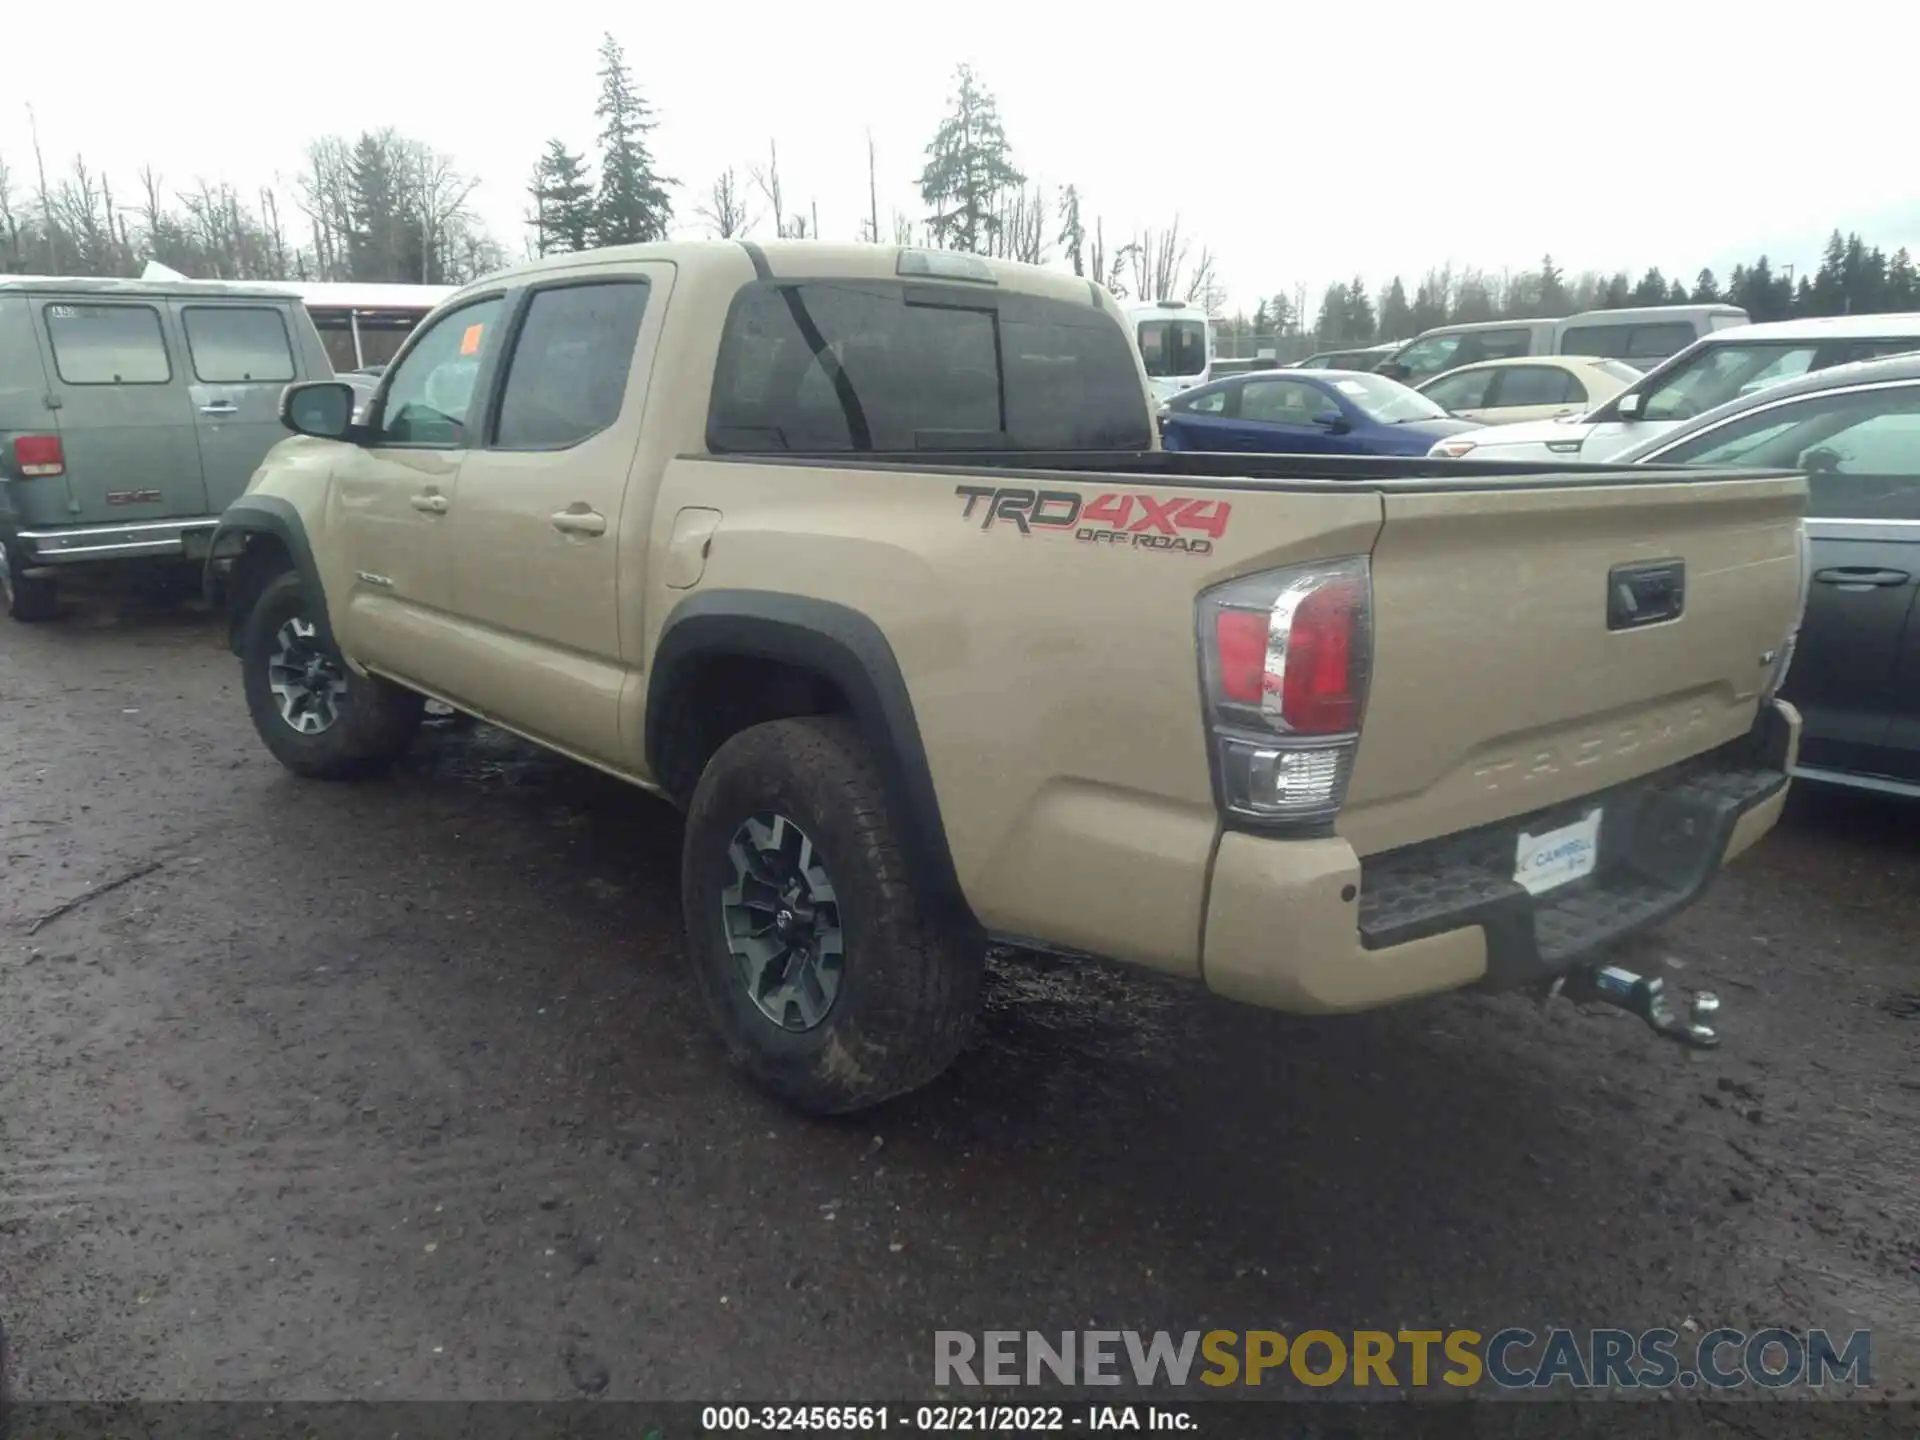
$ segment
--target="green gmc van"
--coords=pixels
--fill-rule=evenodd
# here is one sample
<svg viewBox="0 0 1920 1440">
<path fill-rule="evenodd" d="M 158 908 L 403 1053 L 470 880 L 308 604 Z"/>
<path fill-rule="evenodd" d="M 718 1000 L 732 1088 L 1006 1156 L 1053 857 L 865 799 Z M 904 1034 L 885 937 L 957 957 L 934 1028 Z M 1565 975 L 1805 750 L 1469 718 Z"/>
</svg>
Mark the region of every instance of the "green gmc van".
<svg viewBox="0 0 1920 1440">
<path fill-rule="evenodd" d="M 14 620 L 46 619 L 56 614 L 60 581 L 84 566 L 202 562 L 219 515 L 242 491 L 267 451 L 286 435 L 277 415 L 280 395 L 289 382 L 331 378 L 333 366 L 301 300 L 283 291 L 217 282 L 0 277 L 0 597 Z"/>
</svg>

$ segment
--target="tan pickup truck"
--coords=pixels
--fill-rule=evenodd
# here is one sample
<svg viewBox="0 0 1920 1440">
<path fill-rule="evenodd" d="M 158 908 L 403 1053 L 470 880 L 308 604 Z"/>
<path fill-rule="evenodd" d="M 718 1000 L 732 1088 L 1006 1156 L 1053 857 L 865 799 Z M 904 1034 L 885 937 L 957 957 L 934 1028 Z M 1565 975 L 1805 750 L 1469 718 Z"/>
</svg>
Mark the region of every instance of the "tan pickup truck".
<svg viewBox="0 0 1920 1440">
<path fill-rule="evenodd" d="M 811 1111 L 855 1110 L 927 1082 L 963 1048 L 990 939 L 1139 963 L 1253 1004 L 1300 1013 L 1352 1011 L 1468 986 L 1542 985 L 1601 974 L 1606 944 L 1682 909 L 1779 815 L 1799 722 L 1777 700 L 1803 597 L 1802 478 L 1789 473 L 1519 468 L 1466 461 L 1165 453 L 1157 449 L 1145 378 L 1113 298 L 1075 277 L 957 255 L 878 247 L 717 242 L 613 249 L 533 263 L 468 286 L 417 329 L 358 424 L 351 390 L 335 381 L 290 386 L 281 411 L 291 430 L 222 520 L 212 562 L 229 600 L 248 707 L 264 743 L 295 773 L 335 780 L 375 771 L 406 749 L 428 696 L 666 796 L 686 813 L 682 885 L 689 961 L 729 1051 L 759 1082 Z"/>
</svg>

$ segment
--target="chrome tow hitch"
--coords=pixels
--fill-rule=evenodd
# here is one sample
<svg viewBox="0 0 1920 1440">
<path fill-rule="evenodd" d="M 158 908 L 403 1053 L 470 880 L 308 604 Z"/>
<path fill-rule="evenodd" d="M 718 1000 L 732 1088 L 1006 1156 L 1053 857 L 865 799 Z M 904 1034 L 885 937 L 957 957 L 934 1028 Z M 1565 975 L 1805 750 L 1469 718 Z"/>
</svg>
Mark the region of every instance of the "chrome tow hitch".
<svg viewBox="0 0 1920 1440">
<path fill-rule="evenodd" d="M 1663 978 L 1644 976 L 1617 966 L 1603 966 L 1575 971 L 1556 980 L 1550 994 L 1563 994 L 1576 1001 L 1605 1003 L 1640 1017 L 1657 1034 L 1692 1048 L 1709 1049 L 1719 1045 L 1719 1035 L 1713 1023 L 1721 1005 L 1714 993 L 1702 991 L 1693 996 L 1685 1021 L 1672 1010 Z"/>
</svg>

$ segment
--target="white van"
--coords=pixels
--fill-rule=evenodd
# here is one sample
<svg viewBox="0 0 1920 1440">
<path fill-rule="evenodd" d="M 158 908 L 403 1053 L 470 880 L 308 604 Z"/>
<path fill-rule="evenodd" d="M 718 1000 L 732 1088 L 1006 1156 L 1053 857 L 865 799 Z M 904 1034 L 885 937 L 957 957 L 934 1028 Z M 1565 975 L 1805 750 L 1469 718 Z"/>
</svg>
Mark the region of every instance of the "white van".
<svg viewBox="0 0 1920 1440">
<path fill-rule="evenodd" d="M 1214 346 L 1211 327 L 1205 310 L 1180 301 L 1166 300 L 1128 305 L 1126 312 L 1157 402 L 1163 402 L 1182 392 L 1206 383 L 1210 377 Z"/>
<path fill-rule="evenodd" d="M 1828 367 L 1920 350 L 1920 312 L 1808 319 L 1752 325 L 1708 335 L 1586 415 L 1567 420 L 1521 423 L 1468 431 L 1438 441 L 1430 454 L 1501 460 L 1602 462 L 1717 405 L 1777 383 Z"/>
<path fill-rule="evenodd" d="M 1564 318 L 1498 321 L 1435 327 L 1410 340 L 1378 366 L 1376 372 L 1415 386 L 1448 370 L 1487 360 L 1550 354 L 1577 354 L 1616 359 L 1647 371 L 1703 336 L 1721 329 L 1749 324 L 1748 312 L 1730 305 L 1674 305 L 1583 312 Z"/>
</svg>

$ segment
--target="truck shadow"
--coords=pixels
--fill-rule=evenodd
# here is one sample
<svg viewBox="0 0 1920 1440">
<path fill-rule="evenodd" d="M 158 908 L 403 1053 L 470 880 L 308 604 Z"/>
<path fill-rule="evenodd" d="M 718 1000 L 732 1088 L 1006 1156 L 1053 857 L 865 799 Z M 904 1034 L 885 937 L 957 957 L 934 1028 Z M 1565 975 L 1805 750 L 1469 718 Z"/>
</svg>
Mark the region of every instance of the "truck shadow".
<svg viewBox="0 0 1920 1440">
<path fill-rule="evenodd" d="M 1685 1272 L 1712 1261 L 1694 1226 L 1726 1203 L 1717 1166 L 1693 1163 L 1672 1133 L 1700 1111 L 1687 1056 L 1630 1020 L 1507 996 L 1467 996 L 1357 1017 L 1299 1020 L 1222 1002 L 1197 989 L 1121 968 L 998 950 L 990 958 L 984 1007 L 973 1042 L 953 1068 L 929 1089 L 848 1121 L 797 1122 L 771 1102 L 747 1103 L 747 1123 L 782 1128 L 792 1147 L 838 1167 L 867 1142 L 884 1143 L 886 1160 L 943 1196 L 941 1214 L 915 1218 L 958 1252 L 985 1246 L 1003 1229 L 1021 1235 L 1022 1284 L 1080 1294 L 1072 1265 L 1125 1263 L 1164 1318 L 1236 1313 L 1277 1325 L 1276 1296 L 1295 1320 L 1312 1310 L 1397 1324 L 1445 1297 L 1450 1306 L 1525 1293 L 1548 1244 L 1645 1279 L 1630 1263 Z M 401 783 L 457 792 L 477 787 L 528 819 L 568 815 L 577 863 L 626 893 L 627 932 L 678 935 L 678 820 L 668 808 L 604 777 L 485 729 L 425 746 Z M 611 1089 L 644 1096 L 666 1082 L 638 1058 L 668 1048 L 660 1027 L 700 1023 L 695 1004 L 634 1004 L 595 1045 Z M 639 981 L 656 1001 L 682 984 L 677 968 Z M 711 1081 L 726 1085 L 715 1045 Z"/>
</svg>

